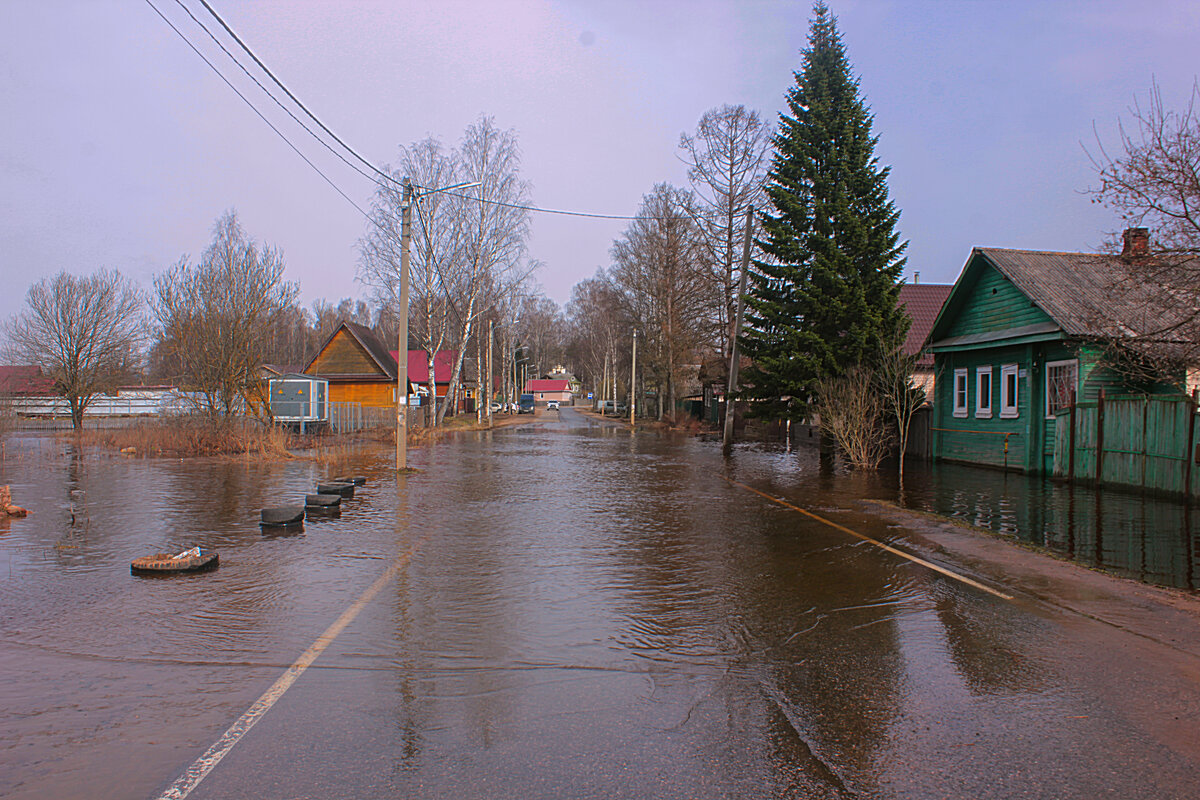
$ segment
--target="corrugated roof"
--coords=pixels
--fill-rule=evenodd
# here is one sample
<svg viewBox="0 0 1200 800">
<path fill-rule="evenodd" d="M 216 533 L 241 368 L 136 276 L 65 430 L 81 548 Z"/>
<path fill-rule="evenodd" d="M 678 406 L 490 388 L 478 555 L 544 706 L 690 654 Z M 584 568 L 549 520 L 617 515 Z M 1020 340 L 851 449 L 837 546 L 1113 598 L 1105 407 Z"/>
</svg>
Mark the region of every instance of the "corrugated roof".
<svg viewBox="0 0 1200 800">
<path fill-rule="evenodd" d="M 409 350 L 407 354 L 408 381 L 423 385 L 428 383 L 428 351 L 422 350 Z M 442 350 L 437 353 L 434 360 L 435 374 L 435 382 L 448 384 L 452 377 L 454 365 L 457 358 L 457 351 L 449 350 Z M 393 350 L 388 352 L 394 361 L 398 360 L 399 350 Z"/>
<path fill-rule="evenodd" d="M 392 357 L 388 348 L 371 329 L 356 323 L 346 321 L 342 323 L 363 347 L 377 364 L 390 378 L 395 379 L 396 375 L 396 360 Z"/>
<path fill-rule="evenodd" d="M 898 303 L 912 319 L 904 345 L 904 354 L 909 355 L 920 353 L 943 305 L 953 289 L 953 285 L 935 284 L 906 284 L 900 287 Z M 933 366 L 933 354 L 926 354 L 919 359 L 918 366 Z"/>
<path fill-rule="evenodd" d="M 1174 294 L 1157 280 L 1145 279 L 1158 270 L 1143 263 L 1126 261 L 1117 255 L 1034 251 L 976 247 L 975 253 L 981 254 L 1072 337 L 1117 339 L 1138 336 L 1151 337 L 1170 326 L 1180 324 L 1197 312 L 1188 298 Z M 1200 267 L 1198 258 L 1189 264 L 1193 268 Z"/>
</svg>

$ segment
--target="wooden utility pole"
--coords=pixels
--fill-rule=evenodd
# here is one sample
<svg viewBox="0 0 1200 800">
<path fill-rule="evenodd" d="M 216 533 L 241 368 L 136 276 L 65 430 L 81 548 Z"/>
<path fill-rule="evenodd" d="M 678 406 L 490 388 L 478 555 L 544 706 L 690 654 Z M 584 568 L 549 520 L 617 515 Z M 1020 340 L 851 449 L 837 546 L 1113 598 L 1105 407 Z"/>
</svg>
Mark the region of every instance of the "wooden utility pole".
<svg viewBox="0 0 1200 800">
<path fill-rule="evenodd" d="M 407 367 L 408 337 L 409 287 L 409 253 L 411 238 L 411 208 L 413 200 L 413 191 L 409 178 L 403 178 L 400 282 L 399 293 L 399 321 L 397 369 L 396 414 L 397 421 L 396 436 L 396 467 L 397 471 L 406 469 L 407 443 L 408 372 Z"/>
<path fill-rule="evenodd" d="M 636 397 L 636 366 L 637 344 L 637 330 L 634 328 L 633 337 L 631 367 L 630 404 L 630 423 L 632 427 L 635 423 Z"/>
<path fill-rule="evenodd" d="M 723 436 L 723 449 L 728 451 L 732 445 L 734 413 L 733 396 L 737 389 L 739 361 L 738 344 L 744 311 L 744 304 L 747 285 L 748 266 L 751 249 L 753 218 L 753 205 L 747 208 L 746 217 L 744 243 L 737 307 L 730 347 L 730 361 L 728 381 L 725 399 L 726 413 Z"/>
</svg>

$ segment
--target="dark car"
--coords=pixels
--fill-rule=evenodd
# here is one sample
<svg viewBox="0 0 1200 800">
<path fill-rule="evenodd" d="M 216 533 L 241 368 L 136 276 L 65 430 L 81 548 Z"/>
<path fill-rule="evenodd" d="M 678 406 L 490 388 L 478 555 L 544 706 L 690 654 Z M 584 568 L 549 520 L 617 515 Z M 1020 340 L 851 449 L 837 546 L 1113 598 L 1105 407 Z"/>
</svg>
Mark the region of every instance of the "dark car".
<svg viewBox="0 0 1200 800">
<path fill-rule="evenodd" d="M 534 413 L 535 398 L 533 394 L 521 394 L 518 413 Z"/>
</svg>

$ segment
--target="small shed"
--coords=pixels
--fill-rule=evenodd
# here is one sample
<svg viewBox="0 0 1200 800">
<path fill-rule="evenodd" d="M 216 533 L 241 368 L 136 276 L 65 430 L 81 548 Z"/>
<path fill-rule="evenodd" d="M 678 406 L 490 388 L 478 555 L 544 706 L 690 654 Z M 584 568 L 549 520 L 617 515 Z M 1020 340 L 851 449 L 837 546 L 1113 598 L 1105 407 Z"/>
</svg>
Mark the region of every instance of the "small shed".
<svg viewBox="0 0 1200 800">
<path fill-rule="evenodd" d="M 328 383 L 326 379 L 309 375 L 295 373 L 282 376 L 269 381 L 270 410 L 275 421 L 305 425 L 328 421 Z"/>
</svg>

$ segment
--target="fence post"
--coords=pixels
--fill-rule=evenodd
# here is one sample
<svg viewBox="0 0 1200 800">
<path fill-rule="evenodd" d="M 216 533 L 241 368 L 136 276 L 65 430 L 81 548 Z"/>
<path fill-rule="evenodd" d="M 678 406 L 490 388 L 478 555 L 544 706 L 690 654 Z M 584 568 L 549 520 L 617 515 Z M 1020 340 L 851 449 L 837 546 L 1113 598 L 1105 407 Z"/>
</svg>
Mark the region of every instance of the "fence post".
<svg viewBox="0 0 1200 800">
<path fill-rule="evenodd" d="M 1189 419 L 1187 440 L 1185 449 L 1183 493 L 1186 501 L 1190 503 L 1192 496 L 1191 482 L 1192 466 L 1194 460 L 1194 440 L 1197 404 L 1200 399 L 1200 389 L 1195 389 L 1192 394 L 1187 406 Z"/>
<path fill-rule="evenodd" d="M 1076 393 L 1072 389 L 1070 397 L 1069 424 L 1070 428 L 1068 442 L 1069 451 L 1068 456 L 1068 483 L 1073 483 L 1075 475 L 1076 433 Z"/>
<path fill-rule="evenodd" d="M 1102 482 L 1103 476 L 1104 446 L 1105 397 L 1105 390 L 1101 388 L 1098 395 L 1097 404 L 1096 443 L 1096 472 L 1095 479 L 1098 487 Z"/>
</svg>

